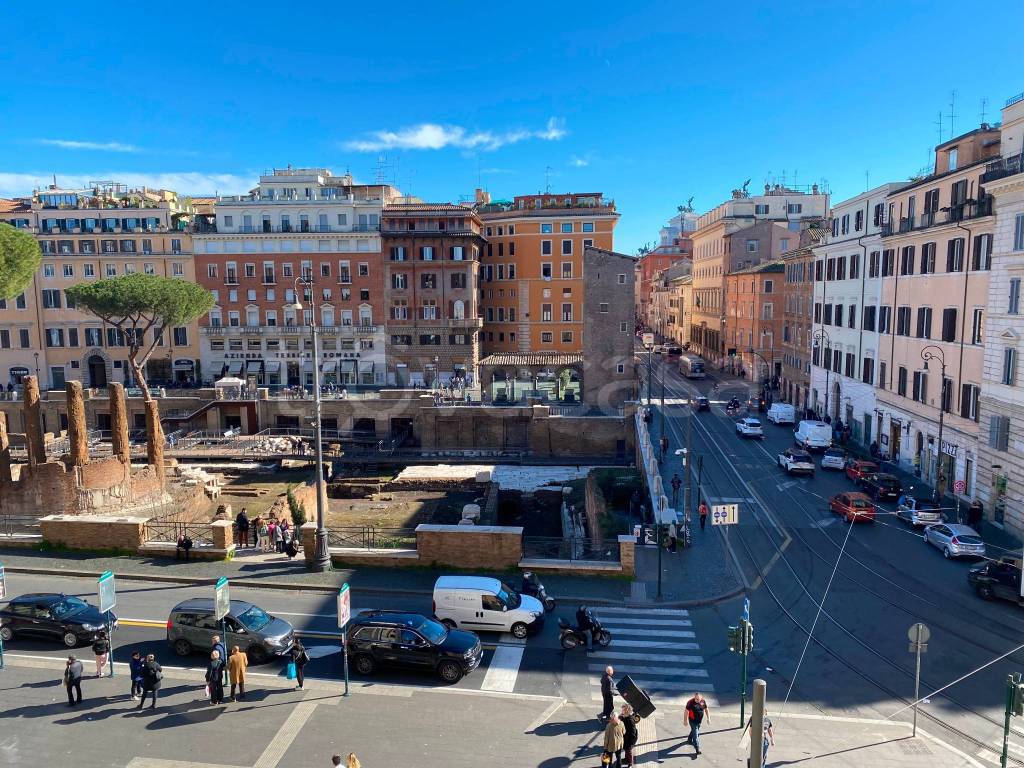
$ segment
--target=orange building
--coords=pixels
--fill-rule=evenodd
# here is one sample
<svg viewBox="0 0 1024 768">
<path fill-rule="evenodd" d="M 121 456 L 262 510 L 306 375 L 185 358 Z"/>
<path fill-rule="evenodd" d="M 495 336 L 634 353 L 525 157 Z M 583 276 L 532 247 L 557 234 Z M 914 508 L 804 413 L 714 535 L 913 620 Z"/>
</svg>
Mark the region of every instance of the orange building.
<svg viewBox="0 0 1024 768">
<path fill-rule="evenodd" d="M 779 376 L 782 370 L 781 341 L 783 288 L 785 267 L 781 260 L 775 260 L 725 274 L 724 280 L 726 321 L 725 332 L 727 350 L 736 350 L 730 362 L 736 373 L 744 369 L 752 382 L 763 382 L 766 372 L 769 377 Z"/>
<path fill-rule="evenodd" d="M 482 353 L 509 352 L 543 352 L 582 353 L 584 318 L 583 261 L 584 249 L 591 246 L 607 250 L 613 250 L 614 229 L 619 217 L 613 200 L 605 199 L 601 193 L 540 194 L 515 197 L 513 201 L 490 201 L 488 195 L 477 190 L 477 211 L 483 223 L 487 242 L 481 259 L 480 300 L 483 322 L 481 338 Z"/>
</svg>

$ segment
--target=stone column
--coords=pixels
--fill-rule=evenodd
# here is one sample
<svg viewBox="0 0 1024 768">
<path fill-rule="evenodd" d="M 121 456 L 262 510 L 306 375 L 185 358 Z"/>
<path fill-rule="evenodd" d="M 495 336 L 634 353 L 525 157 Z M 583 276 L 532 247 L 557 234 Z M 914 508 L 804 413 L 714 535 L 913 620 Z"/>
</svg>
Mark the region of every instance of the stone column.
<svg viewBox="0 0 1024 768">
<path fill-rule="evenodd" d="M 120 459 L 123 464 L 130 464 L 130 448 L 128 422 L 124 388 L 123 384 L 116 382 L 111 382 L 108 386 L 110 409 L 110 420 L 112 435 L 112 451 L 114 456 Z"/>
<path fill-rule="evenodd" d="M 29 468 L 35 465 L 46 461 L 41 419 L 40 393 L 38 379 L 34 376 L 29 376 L 24 379 L 24 402 L 23 407 Z"/>
<path fill-rule="evenodd" d="M 85 411 L 83 399 L 83 390 L 81 382 L 69 380 L 66 384 L 66 399 L 68 411 L 68 436 L 70 465 L 75 466 L 84 466 L 89 460 Z"/>
<path fill-rule="evenodd" d="M 7 420 L 6 413 L 0 411 L 0 482 L 8 482 L 12 481 L 11 457 L 7 427 Z"/>
<path fill-rule="evenodd" d="M 159 478 L 162 486 L 165 481 L 164 452 L 164 437 L 160 423 L 158 402 L 151 400 L 145 402 L 147 441 L 147 463 L 153 467 Z"/>
</svg>

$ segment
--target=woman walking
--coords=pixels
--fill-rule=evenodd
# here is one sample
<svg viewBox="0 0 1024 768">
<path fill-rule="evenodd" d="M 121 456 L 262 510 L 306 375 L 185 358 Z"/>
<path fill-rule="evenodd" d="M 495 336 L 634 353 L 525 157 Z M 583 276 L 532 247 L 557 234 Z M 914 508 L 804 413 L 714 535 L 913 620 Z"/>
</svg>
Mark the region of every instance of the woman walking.
<svg viewBox="0 0 1024 768">
<path fill-rule="evenodd" d="M 349 752 L 346 763 L 346 768 L 361 768 L 361 763 L 356 756 L 354 752 Z"/>
<path fill-rule="evenodd" d="M 92 645 L 92 649 L 95 656 L 95 675 L 97 678 L 102 675 L 107 662 L 110 649 L 109 641 L 105 630 L 100 630 L 97 635 Z"/>
<path fill-rule="evenodd" d="M 309 657 L 307 652 L 300 640 L 296 639 L 291 651 L 291 660 L 295 665 L 297 688 L 302 690 L 304 683 L 304 666 L 309 662 Z"/>
<path fill-rule="evenodd" d="M 254 549 L 257 551 L 262 551 L 262 528 L 263 523 L 260 516 L 256 516 L 251 522 L 252 529 L 254 534 Z"/>
<path fill-rule="evenodd" d="M 609 717 L 608 723 L 605 730 L 603 747 L 604 754 L 608 756 L 609 760 L 607 764 L 611 768 L 614 759 L 614 768 L 622 768 L 622 752 L 624 745 L 624 726 L 616 714 L 612 712 Z"/>
<path fill-rule="evenodd" d="M 248 664 L 247 654 L 241 651 L 238 645 L 232 647 L 227 664 L 230 682 L 230 701 L 235 702 L 236 685 L 239 692 L 239 698 L 245 699 L 245 689 L 246 671 Z"/>
<path fill-rule="evenodd" d="M 140 652 L 137 650 L 132 653 L 129 663 L 131 683 L 131 701 L 138 701 L 141 697 L 143 693 L 144 667 L 144 660 Z"/>
<path fill-rule="evenodd" d="M 274 549 L 277 553 L 283 552 L 284 532 L 283 528 L 284 526 L 284 521 L 280 521 L 274 528 L 274 533 L 273 537 Z"/>
<path fill-rule="evenodd" d="M 224 691 L 224 673 L 225 663 L 220 657 L 219 651 L 212 651 L 210 661 L 207 668 L 205 677 L 210 698 L 210 704 L 215 705 L 223 703 Z"/>
<path fill-rule="evenodd" d="M 637 723 L 634 719 L 633 710 L 629 704 L 624 704 L 621 709 L 620 720 L 624 728 L 624 739 L 623 746 L 625 759 L 624 766 L 634 766 L 634 761 L 633 750 L 638 740 L 638 730 Z"/>
</svg>

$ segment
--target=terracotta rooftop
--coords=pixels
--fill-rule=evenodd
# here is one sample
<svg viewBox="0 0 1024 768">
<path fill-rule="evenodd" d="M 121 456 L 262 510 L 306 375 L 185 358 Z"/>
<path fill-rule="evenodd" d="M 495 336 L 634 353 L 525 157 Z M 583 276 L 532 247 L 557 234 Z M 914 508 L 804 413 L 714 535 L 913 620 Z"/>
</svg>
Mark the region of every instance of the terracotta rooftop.
<svg viewBox="0 0 1024 768">
<path fill-rule="evenodd" d="M 31 210 L 31 206 L 27 203 L 23 201 L 10 199 L 0 198 L 0 213 L 7 213 Z"/>
<path fill-rule="evenodd" d="M 579 353 L 569 353 L 546 352 L 542 353 L 498 353 L 492 354 L 480 360 L 480 366 L 503 367 L 534 366 L 561 366 L 581 364 L 584 357 Z"/>
<path fill-rule="evenodd" d="M 472 209 L 464 206 L 447 203 L 408 203 L 404 204 L 389 204 L 384 207 L 383 215 L 389 215 L 413 213 L 454 213 L 469 214 L 473 213 Z"/>
</svg>

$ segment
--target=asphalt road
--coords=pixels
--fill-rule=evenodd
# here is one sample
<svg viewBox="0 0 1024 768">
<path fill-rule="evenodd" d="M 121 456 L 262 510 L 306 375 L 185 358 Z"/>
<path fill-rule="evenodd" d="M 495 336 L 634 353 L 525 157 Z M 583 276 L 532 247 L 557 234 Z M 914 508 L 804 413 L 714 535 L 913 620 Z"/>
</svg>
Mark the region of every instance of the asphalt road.
<svg viewBox="0 0 1024 768">
<path fill-rule="evenodd" d="M 959 734 L 964 749 L 989 763 L 998 758 L 990 749 L 1001 746 L 1006 675 L 1024 667 L 1024 654 L 1018 650 L 1002 660 L 988 664 L 1024 643 L 1024 611 L 1008 601 L 984 602 L 967 586 L 966 572 L 973 562 L 951 562 L 891 514 L 895 504 L 883 504 L 875 523 L 849 526 L 828 510 L 828 497 L 854 487 L 843 473 L 819 469 L 813 478 L 788 477 L 777 465 L 777 454 L 792 445 L 792 427 L 764 423 L 765 440 L 745 440 L 736 434 L 733 419 L 725 416 L 724 405 L 733 394 L 744 400 L 748 387 L 724 382 L 711 412 L 694 415 L 694 455 L 703 456 L 702 495 L 712 500 L 739 500 L 741 522 L 726 532 L 729 546 L 750 587 L 751 617 L 755 630 L 749 677 L 764 677 L 774 707 L 806 705 L 833 714 L 852 712 L 886 718 L 914 700 L 914 655 L 908 651 L 907 630 L 918 621 L 932 630 L 927 652 L 922 656 L 921 695 L 925 696 L 965 675 L 971 675 L 921 706 L 919 722 L 953 740 Z M 738 658 L 727 651 L 726 627 L 738 623 L 742 599 L 714 607 L 719 626 L 702 615 L 703 641 L 712 678 L 722 700 L 736 702 L 739 685 Z M 714 379 L 688 383 L 672 365 L 665 364 L 665 429 L 672 444 L 663 469 L 666 481 L 682 467 L 673 450 L 685 444 L 689 409 L 684 400 L 691 388 L 710 395 Z M 1024 765 L 1024 729 L 1014 724 L 1010 764 Z M 658 435 L 660 376 L 656 371 L 653 434 Z"/>
</svg>

